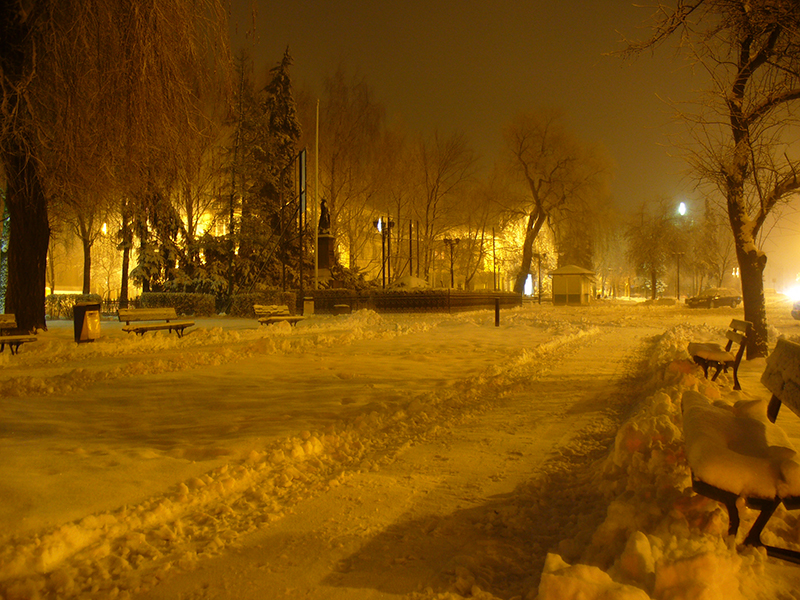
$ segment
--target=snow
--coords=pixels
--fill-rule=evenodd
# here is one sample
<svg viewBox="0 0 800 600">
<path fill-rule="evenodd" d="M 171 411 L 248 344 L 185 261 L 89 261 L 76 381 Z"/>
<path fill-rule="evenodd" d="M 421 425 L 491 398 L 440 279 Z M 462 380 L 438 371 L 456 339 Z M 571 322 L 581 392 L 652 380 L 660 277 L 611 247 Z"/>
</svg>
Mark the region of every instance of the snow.
<svg viewBox="0 0 800 600">
<path fill-rule="evenodd" d="M 687 343 L 720 337 L 738 309 L 701 310 L 608 301 L 584 308 L 531 304 L 503 312 L 499 328 L 491 311 L 451 315 L 379 315 L 368 310 L 340 316 L 315 315 L 294 326 L 229 318 L 199 319 L 183 338 L 163 332 L 126 336 L 117 320 L 103 320 L 100 340 L 75 345 L 71 322 L 55 321 L 16 356 L 0 355 L 0 599 L 31 598 L 393 598 L 458 600 L 462 598 L 722 600 L 795 597 L 800 571 L 727 537 L 727 515 L 720 504 L 692 493 L 685 448 L 681 401 L 694 398 L 734 419 L 760 414 L 770 393 L 759 383 L 765 360 L 743 362 L 738 373 L 744 390 L 733 392 L 730 374 L 710 383 L 688 357 Z M 780 507 L 763 536 L 764 542 L 800 549 L 798 517 Z M 800 334 L 788 303 L 777 297 L 767 307 L 772 336 Z M 800 443 L 800 420 L 788 410 L 777 421 L 788 445 Z M 747 532 L 756 513 L 742 507 L 740 532 Z"/>
<path fill-rule="evenodd" d="M 699 392 L 688 390 L 682 394 L 684 432 L 687 460 L 696 477 L 705 482 L 741 496 L 767 498 L 797 496 L 800 492 L 800 465 L 796 460 L 796 451 L 782 429 L 778 426 L 769 422 L 766 417 L 766 402 L 747 402 L 729 406 L 725 404 L 713 404 Z"/>
</svg>

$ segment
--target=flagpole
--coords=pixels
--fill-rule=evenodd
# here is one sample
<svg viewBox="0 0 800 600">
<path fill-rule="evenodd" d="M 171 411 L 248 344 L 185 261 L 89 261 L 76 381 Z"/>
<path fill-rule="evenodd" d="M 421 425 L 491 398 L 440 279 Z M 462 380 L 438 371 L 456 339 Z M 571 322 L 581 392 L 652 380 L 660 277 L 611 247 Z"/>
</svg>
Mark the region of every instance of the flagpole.
<svg viewBox="0 0 800 600">
<path fill-rule="evenodd" d="M 315 185 L 314 220 L 314 254 L 315 258 L 314 285 L 314 289 L 318 290 L 319 258 L 318 238 L 319 234 L 318 228 L 319 226 L 318 214 L 317 214 L 319 203 L 319 98 L 316 105 L 316 130 L 315 153 Z"/>
</svg>

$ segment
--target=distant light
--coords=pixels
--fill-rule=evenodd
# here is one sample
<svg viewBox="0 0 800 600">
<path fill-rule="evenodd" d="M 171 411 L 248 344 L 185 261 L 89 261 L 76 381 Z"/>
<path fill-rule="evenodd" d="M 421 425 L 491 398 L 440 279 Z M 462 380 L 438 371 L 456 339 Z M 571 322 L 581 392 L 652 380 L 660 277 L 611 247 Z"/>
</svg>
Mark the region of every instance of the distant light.
<svg viewBox="0 0 800 600">
<path fill-rule="evenodd" d="M 678 207 L 678 213 L 682 216 L 686 214 L 687 210 L 687 208 L 685 202 L 680 202 L 679 206 Z"/>
<path fill-rule="evenodd" d="M 107 235 L 107 223 L 103 222 L 101 230 L 103 235 Z"/>
<path fill-rule="evenodd" d="M 788 296 L 792 302 L 800 301 L 800 286 L 797 285 L 790 288 L 784 292 L 786 296 Z"/>
</svg>

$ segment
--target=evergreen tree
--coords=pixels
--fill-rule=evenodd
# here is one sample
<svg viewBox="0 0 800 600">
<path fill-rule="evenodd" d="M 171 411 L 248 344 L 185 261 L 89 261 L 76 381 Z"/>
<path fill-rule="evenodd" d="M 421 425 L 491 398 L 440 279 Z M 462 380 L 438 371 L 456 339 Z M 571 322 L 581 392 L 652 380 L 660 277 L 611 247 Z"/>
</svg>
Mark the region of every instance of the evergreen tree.
<svg viewBox="0 0 800 600">
<path fill-rule="evenodd" d="M 281 280 L 283 272 L 282 265 L 296 265 L 298 257 L 296 183 L 295 178 L 297 143 L 301 133 L 289 72 L 293 61 L 287 49 L 280 63 L 269 71 L 269 80 L 265 87 L 256 92 L 252 81 L 252 63 L 244 53 L 237 57 L 240 81 L 240 91 L 238 123 L 240 142 L 234 175 L 238 180 L 235 191 L 241 196 L 241 221 L 237 240 L 239 248 L 235 265 L 235 279 L 237 289 L 251 289 L 257 285 L 277 285 Z"/>
</svg>

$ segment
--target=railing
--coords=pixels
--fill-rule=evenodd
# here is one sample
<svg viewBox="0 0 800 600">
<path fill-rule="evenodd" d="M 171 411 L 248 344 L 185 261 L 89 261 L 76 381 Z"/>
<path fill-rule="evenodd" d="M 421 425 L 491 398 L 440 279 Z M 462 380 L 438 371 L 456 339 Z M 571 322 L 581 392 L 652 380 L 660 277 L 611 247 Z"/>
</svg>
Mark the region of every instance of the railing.
<svg viewBox="0 0 800 600">
<path fill-rule="evenodd" d="M 334 292 L 326 291 L 319 293 L 307 293 L 306 297 L 314 297 L 314 313 L 327 314 L 334 314 L 334 306 L 338 304 L 348 304 L 352 310 L 371 309 L 377 312 L 396 313 L 440 312 L 450 313 L 486 309 L 494 309 L 496 298 L 502 307 L 521 306 L 523 297 L 515 293 L 499 292 L 464 292 L 453 290 L 422 292 L 397 292 L 359 293 L 343 290 Z"/>
</svg>

